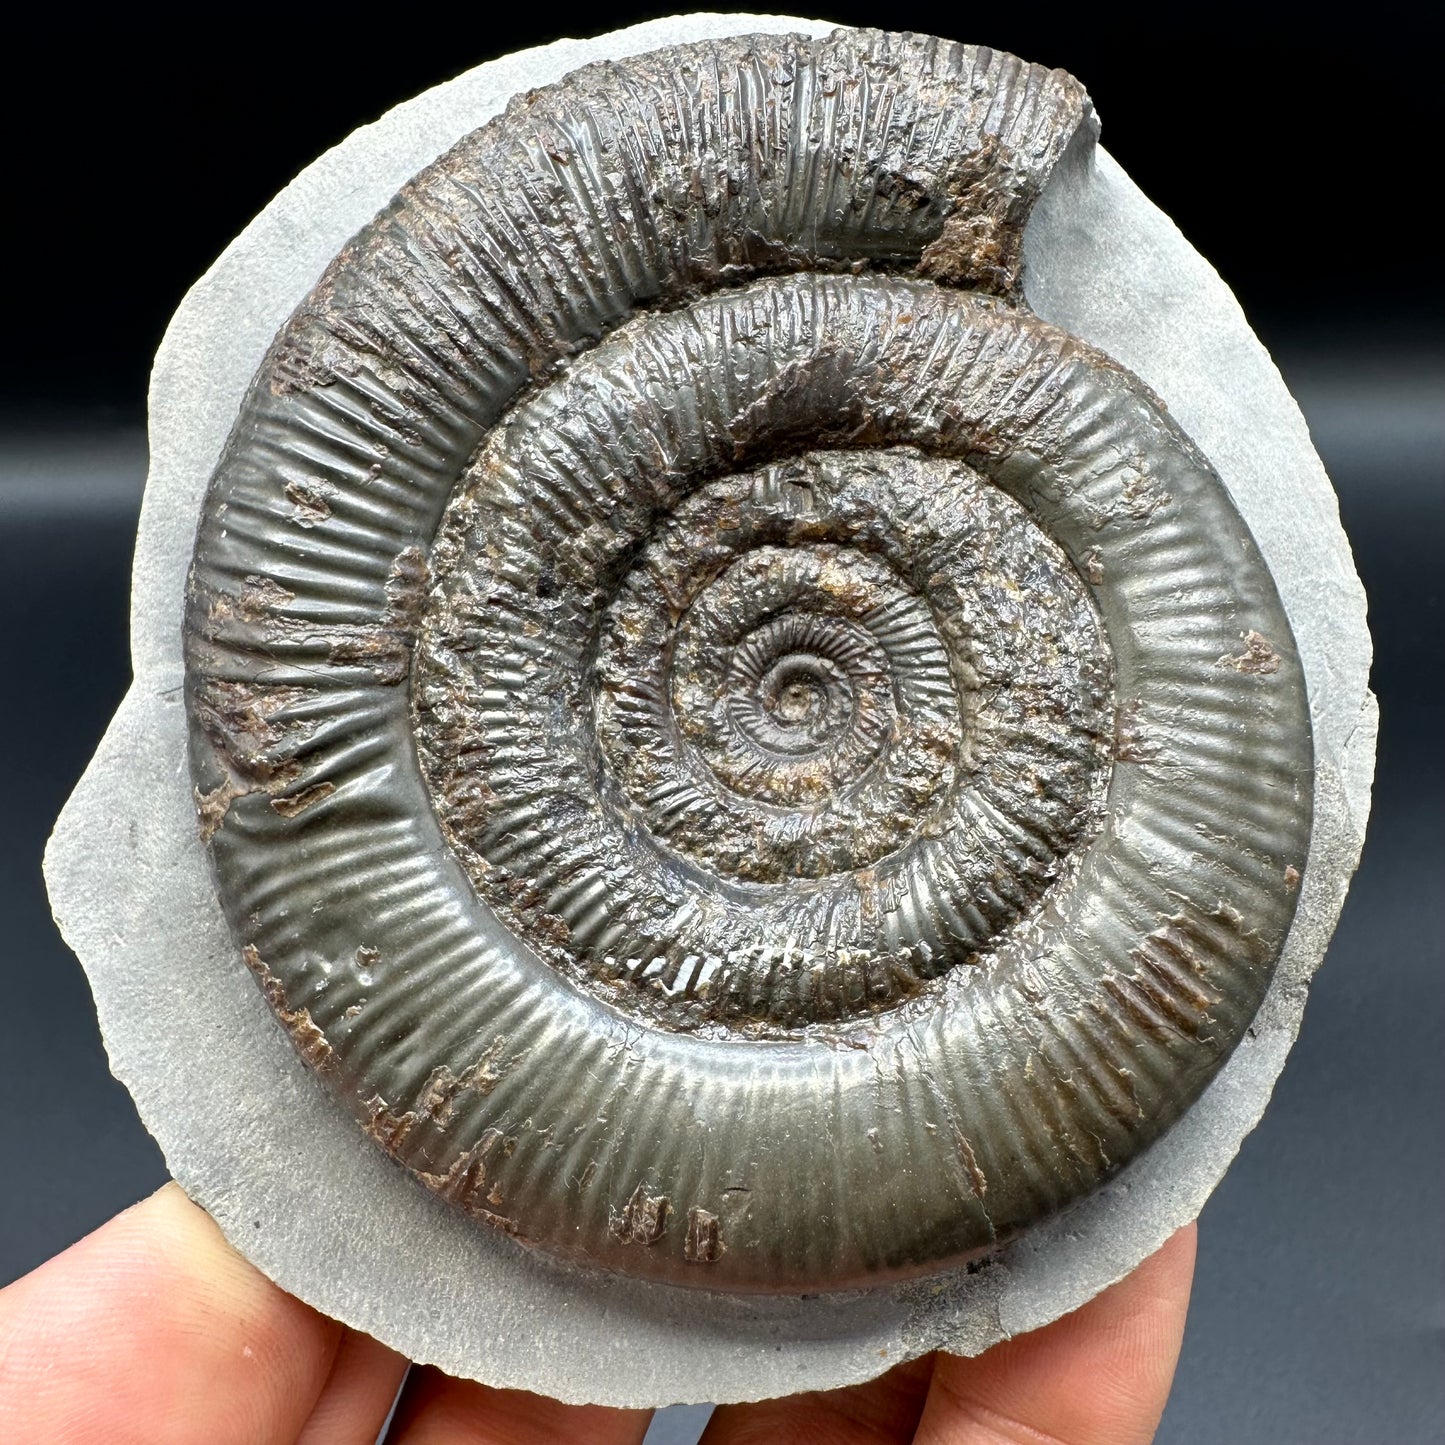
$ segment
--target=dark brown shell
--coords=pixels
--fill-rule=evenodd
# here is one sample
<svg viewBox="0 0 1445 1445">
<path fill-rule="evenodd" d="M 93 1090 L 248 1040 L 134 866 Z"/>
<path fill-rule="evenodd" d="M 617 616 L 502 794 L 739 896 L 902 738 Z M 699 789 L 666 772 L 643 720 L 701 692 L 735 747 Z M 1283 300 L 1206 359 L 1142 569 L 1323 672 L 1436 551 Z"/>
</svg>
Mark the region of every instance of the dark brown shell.
<svg viewBox="0 0 1445 1445">
<path fill-rule="evenodd" d="M 1085 1195 L 1180 1116 L 1240 1039 L 1264 993 L 1291 917 L 1309 836 L 1311 744 L 1303 675 L 1270 577 L 1218 477 L 1136 377 L 1028 312 L 1018 291 L 1023 222 L 1089 107 L 1075 81 L 992 52 L 908 35 L 710 41 L 586 70 L 522 98 L 422 174 L 344 251 L 277 339 L 245 403 L 200 521 L 186 626 L 192 767 L 221 899 L 241 950 L 303 1054 L 376 1139 L 434 1190 L 524 1240 L 582 1263 L 717 1289 L 813 1291 L 919 1272 L 978 1254 Z"/>
</svg>

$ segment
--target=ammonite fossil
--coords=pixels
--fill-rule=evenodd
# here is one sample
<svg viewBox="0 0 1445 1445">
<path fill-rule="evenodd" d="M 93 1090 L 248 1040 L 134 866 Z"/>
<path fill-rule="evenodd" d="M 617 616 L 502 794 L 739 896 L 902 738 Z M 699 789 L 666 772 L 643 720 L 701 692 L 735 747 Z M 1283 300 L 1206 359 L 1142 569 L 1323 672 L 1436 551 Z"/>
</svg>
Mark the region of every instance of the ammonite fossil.
<svg viewBox="0 0 1445 1445">
<path fill-rule="evenodd" d="M 1081 1305 L 1195 1216 L 1270 1096 L 1361 847 L 1374 732 L 1363 603 L 1330 489 L 1295 406 L 1219 279 L 1098 146 L 1090 103 L 1073 79 L 982 48 L 774 17 L 690 16 L 490 62 L 402 106 L 317 161 L 250 226 L 181 305 L 157 360 L 132 616 L 135 683 L 51 840 L 46 869 L 58 921 L 88 969 L 109 1054 L 175 1174 L 245 1255 L 289 1291 L 406 1354 L 491 1383 L 615 1406 L 751 1399 L 860 1381 L 930 1349 L 975 1352 Z"/>
<path fill-rule="evenodd" d="M 198 813 L 236 942 L 298 1046 L 379 1143 L 446 1199 L 539 1248 L 620 1272 L 737 1291 L 853 1287 L 974 1257 L 1093 1190 L 1187 1109 L 1251 1022 L 1292 917 L 1311 827 L 1311 738 L 1303 674 L 1269 573 L 1212 468 L 1140 380 L 1032 312 L 1020 296 L 1023 225 L 1050 172 L 1092 115 L 1073 79 L 985 49 L 914 36 L 850 32 L 711 40 L 583 70 L 517 101 L 419 175 L 339 256 L 270 348 L 213 480 L 196 541 L 187 617 L 187 693 Z"/>
</svg>

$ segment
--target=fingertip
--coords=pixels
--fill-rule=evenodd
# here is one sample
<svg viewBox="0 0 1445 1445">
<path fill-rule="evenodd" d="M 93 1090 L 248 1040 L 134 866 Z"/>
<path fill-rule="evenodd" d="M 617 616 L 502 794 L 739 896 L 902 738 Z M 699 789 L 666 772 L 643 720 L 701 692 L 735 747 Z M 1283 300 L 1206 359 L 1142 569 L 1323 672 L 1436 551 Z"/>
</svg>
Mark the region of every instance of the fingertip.
<svg viewBox="0 0 1445 1445">
<path fill-rule="evenodd" d="M 557 1445 L 561 1442 L 585 1442 L 589 1445 L 640 1445 L 652 1417 L 649 1410 L 570 1405 L 522 1390 L 494 1388 L 449 1376 L 434 1367 L 415 1368 L 408 1380 L 387 1437 L 387 1445 Z"/>
<path fill-rule="evenodd" d="M 1192 1223 L 1181 1229 L 1132 1273 L 1072 1313 L 1036 1331 L 1007 1340 L 975 1359 L 938 1355 L 931 1393 L 917 1435 L 918 1445 L 943 1445 L 971 1426 L 980 1443 L 1042 1435 L 1066 1445 L 1143 1445 L 1152 1439 L 1168 1397 L 1182 1339 L 1194 1268 L 1197 1231 Z"/>
<path fill-rule="evenodd" d="M 166 1445 L 203 1439 L 223 1445 L 292 1439 L 326 1378 L 342 1329 L 277 1288 L 232 1249 L 210 1217 L 170 1183 L 0 1293 L 0 1420 L 12 1445 L 51 1445 L 56 1440 Z"/>
<path fill-rule="evenodd" d="M 367 1335 L 349 1329 L 344 1332 L 326 1382 L 295 1445 L 369 1445 L 375 1441 L 393 1405 L 409 1365 L 401 1355 Z"/>
</svg>

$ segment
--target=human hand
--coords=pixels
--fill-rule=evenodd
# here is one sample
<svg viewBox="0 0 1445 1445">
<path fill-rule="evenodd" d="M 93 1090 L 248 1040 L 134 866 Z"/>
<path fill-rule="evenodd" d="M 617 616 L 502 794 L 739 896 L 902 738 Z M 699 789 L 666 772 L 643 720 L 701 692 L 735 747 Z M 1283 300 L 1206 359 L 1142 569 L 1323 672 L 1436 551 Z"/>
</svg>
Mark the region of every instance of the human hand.
<svg viewBox="0 0 1445 1445">
<path fill-rule="evenodd" d="M 0 1437 L 9 1445 L 373 1445 L 408 1366 L 391 1349 L 318 1313 L 272 1284 L 228 1245 L 211 1219 L 174 1185 L 169 1185 L 0 1293 Z M 1152 1439 L 1175 1369 L 1193 1271 L 1196 1233 L 1190 1225 L 1123 1281 L 1064 1319 L 970 1360 L 941 1354 L 903 1365 L 862 1386 L 716 1410 L 703 1445 L 1140 1445 Z M 388 1434 L 387 1445 L 639 1445 L 651 1412 L 565 1405 L 527 1392 L 491 1389 L 426 1367 L 412 1372 Z"/>
</svg>

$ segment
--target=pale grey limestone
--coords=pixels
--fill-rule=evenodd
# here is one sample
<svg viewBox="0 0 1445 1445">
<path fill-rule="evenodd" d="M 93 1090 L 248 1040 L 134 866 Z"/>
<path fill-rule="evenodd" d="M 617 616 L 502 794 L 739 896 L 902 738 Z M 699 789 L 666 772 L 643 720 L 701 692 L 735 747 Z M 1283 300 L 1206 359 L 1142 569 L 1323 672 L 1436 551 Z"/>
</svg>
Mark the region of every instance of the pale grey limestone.
<svg viewBox="0 0 1445 1445">
<path fill-rule="evenodd" d="M 132 626 L 135 683 L 56 827 L 45 864 L 57 921 L 89 972 L 110 1059 L 180 1182 L 259 1269 L 317 1308 L 451 1373 L 573 1400 L 625 1405 L 747 1400 L 862 1381 L 904 1358 L 940 1346 L 969 1354 L 1068 1312 L 1126 1273 L 1198 1212 L 1262 1112 L 1301 1021 L 1306 984 L 1322 957 L 1359 854 L 1368 809 L 1375 731 L 1364 601 L 1329 483 L 1283 382 L 1218 276 L 1090 138 L 1076 146 L 1038 206 L 1027 234 L 1027 297 L 1038 313 L 1102 347 L 1147 380 L 1219 470 L 1273 570 L 1306 665 L 1316 731 L 1316 826 L 1302 899 L 1277 976 L 1252 1033 L 1184 1120 L 1098 1194 L 1005 1250 L 989 1268 L 849 1295 L 736 1299 L 600 1276 L 554 1264 L 451 1210 L 390 1162 L 324 1093 L 295 1053 L 237 955 L 219 910 L 195 824 L 186 754 L 180 630 L 185 579 L 200 502 L 242 397 L 271 337 L 341 247 L 410 176 L 524 89 L 549 83 L 586 62 L 719 35 L 764 31 L 828 32 L 825 23 L 774 17 L 699 15 L 655 21 L 594 40 L 560 42 L 484 65 L 397 108 L 314 162 L 245 230 L 183 301 L 158 354 L 150 392 L 151 464 L 135 563 Z"/>
</svg>

